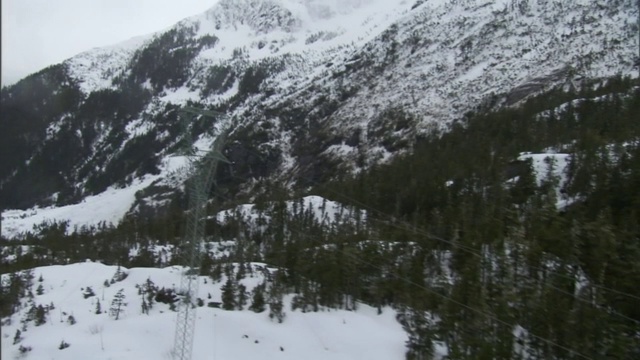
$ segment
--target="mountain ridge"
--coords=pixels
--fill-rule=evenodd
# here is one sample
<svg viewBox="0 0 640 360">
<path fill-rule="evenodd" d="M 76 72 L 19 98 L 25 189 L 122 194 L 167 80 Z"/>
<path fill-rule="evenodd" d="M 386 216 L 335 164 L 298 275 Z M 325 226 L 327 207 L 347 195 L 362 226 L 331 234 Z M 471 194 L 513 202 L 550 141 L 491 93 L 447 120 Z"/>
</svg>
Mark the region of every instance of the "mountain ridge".
<svg viewBox="0 0 640 360">
<path fill-rule="evenodd" d="M 215 128 L 203 119 L 196 120 L 195 133 L 208 143 L 222 127 L 234 125 L 225 153 L 232 159 L 235 177 L 244 178 L 242 184 L 231 185 L 234 193 L 251 193 L 260 179 L 273 179 L 305 186 L 304 178 L 322 182 L 343 171 L 357 171 L 408 151 L 416 139 L 435 130 L 442 131 L 470 111 L 515 104 L 534 93 L 557 86 L 580 86 L 581 80 L 603 78 L 618 74 L 633 75 L 635 8 L 631 1 L 513 1 L 353 1 L 338 10 L 338 2 L 249 0 L 235 7 L 236 2 L 222 1 L 205 13 L 184 20 L 165 31 L 105 49 L 90 50 L 51 68 L 29 77 L 25 83 L 3 89 L 3 103 L 10 109 L 2 126 L 18 120 L 41 123 L 33 130 L 11 130 L 4 136 L 25 138 L 6 142 L 21 150 L 19 159 L 3 161 L 0 196 L 10 208 L 52 203 L 69 204 L 113 186 L 123 186 L 146 174 L 158 174 L 160 164 L 172 156 L 181 137 L 175 109 L 186 103 L 229 113 L 228 120 L 215 121 Z M 28 174 L 33 166 L 50 162 L 38 171 L 57 180 L 43 185 Z M 20 88 L 40 88 L 42 95 L 22 94 Z M 56 160 L 46 153 L 47 146 L 58 146 Z M 354 19 L 333 31 L 327 30 L 347 17 Z M 18 202 L 11 193 L 33 194 Z M 60 110 L 40 109 L 42 100 Z M 253 11 L 238 14 L 250 4 Z M 26 119 L 17 112 L 29 109 Z M 267 10 L 267 17 L 254 15 Z"/>
</svg>

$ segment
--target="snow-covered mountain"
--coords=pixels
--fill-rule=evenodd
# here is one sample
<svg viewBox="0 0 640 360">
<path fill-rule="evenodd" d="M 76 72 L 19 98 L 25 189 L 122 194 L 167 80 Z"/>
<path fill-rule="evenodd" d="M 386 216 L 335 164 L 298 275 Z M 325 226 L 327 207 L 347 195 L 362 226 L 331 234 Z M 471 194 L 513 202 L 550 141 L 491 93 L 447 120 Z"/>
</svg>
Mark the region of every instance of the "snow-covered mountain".
<svg viewBox="0 0 640 360">
<path fill-rule="evenodd" d="M 579 87 L 583 80 L 605 78 L 617 74 L 638 76 L 633 67 L 637 52 L 637 8 L 633 0 L 465 0 L 348 0 L 223 0 L 208 11 L 148 37 L 139 38 L 111 47 L 91 50 L 31 76 L 2 91 L 3 114 L 0 141 L 0 207 L 7 209 L 70 205 L 127 189 L 128 208 L 163 204 L 181 183 L 178 153 L 182 130 L 176 109 L 185 104 L 225 112 L 227 116 L 219 119 L 199 118 L 191 126 L 200 149 L 206 149 L 223 129 L 231 131 L 223 152 L 232 162 L 220 168 L 218 183 L 232 194 L 256 194 L 264 178 L 300 188 L 324 181 L 344 171 L 356 171 L 411 149 L 416 139 L 436 129 L 444 129 L 470 111 L 513 105 L 530 95 L 555 86 Z"/>
</svg>

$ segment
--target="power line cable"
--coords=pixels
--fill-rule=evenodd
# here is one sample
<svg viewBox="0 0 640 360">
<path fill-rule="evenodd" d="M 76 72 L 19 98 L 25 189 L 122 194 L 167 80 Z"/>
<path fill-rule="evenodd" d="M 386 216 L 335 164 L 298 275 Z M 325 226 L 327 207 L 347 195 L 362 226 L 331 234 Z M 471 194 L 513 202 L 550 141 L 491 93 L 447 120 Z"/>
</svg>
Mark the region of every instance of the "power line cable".
<svg viewBox="0 0 640 360">
<path fill-rule="evenodd" d="M 393 218 L 394 221 L 386 223 L 380 220 L 373 220 L 402 230 L 412 231 L 431 239 L 446 243 L 466 251 L 473 252 L 474 250 L 456 242 L 434 235 L 419 227 L 412 225 L 401 219 Z M 331 189 L 327 188 L 322 184 L 315 182 L 314 183 L 321 187 L 325 187 L 325 189 L 344 198 L 353 203 L 354 203 L 368 211 L 377 213 L 378 215 L 389 216 L 389 215 L 348 196 Z M 624 292 L 601 285 L 591 283 L 589 286 L 612 292 L 617 294 L 626 296 L 640 301 L 640 297 L 629 293 Z M 555 274 L 570 280 L 575 280 L 575 278 L 562 274 Z M 549 270 L 534 266 L 528 266 L 531 268 L 542 271 L 547 271 Z M 405 227 L 401 227 L 395 223 L 399 223 L 405 225 Z M 476 254 L 477 256 L 481 256 L 480 254 Z"/>
<path fill-rule="evenodd" d="M 510 329 L 514 329 L 515 325 L 509 323 L 496 317 L 489 313 L 472 307 L 439 292 L 433 290 L 406 277 L 404 277 L 394 272 L 387 272 L 387 270 L 377 265 L 358 257 L 343 250 L 336 246 L 334 250 L 341 253 L 352 260 L 368 266 L 374 267 L 384 273 L 385 272 L 390 273 L 395 278 L 403 281 L 435 295 L 448 300 L 460 306 L 484 316 Z M 590 357 L 547 338 L 535 334 L 529 331 L 526 332 L 533 337 L 548 344 L 569 352 L 585 359 L 592 360 Z M 296 230 L 289 229 L 290 232 L 295 233 L 299 236 L 306 237 L 307 234 L 305 234 Z"/>
<path fill-rule="evenodd" d="M 439 292 L 433 290 L 406 277 L 404 277 L 394 272 L 389 272 L 393 277 L 440 297 L 448 300 L 457 305 L 486 317 L 512 330 L 516 326 L 496 317 L 491 314 L 481 310 L 479 310 Z M 529 331 L 527 331 L 529 335 L 548 344 L 569 352 L 585 359 L 592 360 L 592 358 L 577 351 L 567 347 L 547 338 L 535 334 Z M 362 264 L 373 267 L 383 272 L 388 270 L 358 257 L 343 250 L 336 246 L 334 250 L 339 252 L 351 259 Z M 302 232 L 296 234 L 306 236 Z M 297 230 L 291 231 L 293 232 L 297 232 Z"/>
<path fill-rule="evenodd" d="M 466 304 L 460 302 L 450 297 L 428 288 L 407 278 L 395 273 L 391 273 L 392 276 L 452 302 L 471 311 L 478 313 L 503 325 L 513 329 L 515 326 L 484 311 L 476 309 Z M 475 256 L 484 257 L 472 249 L 461 244 L 434 235 L 418 227 L 409 225 L 405 221 L 393 219 L 401 224 L 406 225 L 403 227 L 395 224 L 393 221 L 385 224 L 401 229 L 408 230 L 435 240 L 441 241 L 468 252 Z M 579 352 L 564 346 L 547 338 L 529 332 L 530 336 L 561 349 L 577 355 L 586 359 L 591 359 L 591 358 Z M 390 216 L 385 213 L 343 194 L 329 188 L 328 190 L 352 202 L 360 205 L 368 211 L 376 213 L 385 217 Z M 346 252 L 337 247 L 335 249 L 353 260 L 380 270 L 385 270 L 380 267 Z M 635 298 L 640 299 L 634 295 L 607 288 L 602 286 L 597 286 L 601 288 Z M 545 284 L 558 291 L 571 296 L 581 301 L 586 301 L 553 286 Z M 303 178 L 320 187 L 325 187 L 312 179 L 304 177 Z M 614 312 L 614 314 L 620 315 L 631 321 L 637 322 L 636 320 Z M 566 276 L 574 282 L 575 278 Z M 254 151 L 246 149 L 249 153 Z M 547 268 L 542 271 L 547 271 Z M 596 308 L 601 308 L 596 305 Z M 239 178 L 233 175 L 231 176 Z"/>
<path fill-rule="evenodd" d="M 439 292 L 433 290 L 421 284 L 415 282 L 408 278 L 399 275 L 391 271 L 391 275 L 396 278 L 440 297 L 449 300 L 455 304 L 477 313 L 508 327 L 510 329 L 514 329 L 515 325 L 509 323 L 496 317 L 489 313 L 472 307 Z M 579 356 L 583 358 L 593 360 L 590 357 L 579 352 L 557 343 L 552 340 L 540 336 L 528 331 L 529 335 L 548 344 L 564 350 Z M 350 257 L 354 260 L 362 263 L 366 265 L 378 268 L 380 270 L 385 270 L 376 265 L 347 253 L 339 249 L 335 249 L 341 252 L 345 255 Z"/>
<path fill-rule="evenodd" d="M 422 235 L 430 239 L 439 241 L 469 252 L 474 252 L 474 250 L 462 244 L 436 236 L 419 227 L 409 224 L 405 221 L 394 217 L 391 222 L 385 223 L 380 220 L 374 220 L 399 229 L 413 231 Z M 351 203 L 356 204 L 367 211 L 372 213 L 376 213 L 385 217 L 389 217 L 389 214 L 365 204 L 342 193 L 329 188 L 327 186 L 307 177 L 303 177 L 301 178 L 313 184 L 337 195 L 345 199 Z M 601 285 L 590 282 L 589 286 L 621 295 L 640 301 L 640 296 L 638 296 Z M 556 275 L 566 279 L 575 281 L 576 279 L 570 276 L 557 273 Z M 530 265 L 530 268 L 545 272 L 550 270 Z M 244 149 L 248 152 L 259 157 L 262 155 L 250 149 Z M 402 223 L 407 227 L 401 227 L 394 223 Z M 232 177 L 241 180 L 245 180 L 233 174 Z M 620 315 L 628 319 L 631 319 L 621 314 Z M 481 256 L 483 255 L 477 254 L 475 256 Z M 634 322 L 639 323 L 636 319 Z"/>
<path fill-rule="evenodd" d="M 405 223 L 406 227 L 399 226 L 392 223 L 387 223 L 380 220 L 373 220 L 384 224 L 392 226 L 400 230 L 411 231 L 420 235 L 422 235 L 434 240 L 440 241 L 451 245 L 460 249 L 472 255 L 481 259 L 486 259 L 483 255 L 476 251 L 457 242 L 445 239 L 431 234 L 420 228 Z M 579 301 L 590 305 L 607 313 L 615 315 L 640 325 L 640 321 L 620 313 L 612 309 L 605 309 L 598 305 L 579 297 L 575 294 L 570 293 L 543 281 L 542 285 L 572 297 Z M 576 281 L 576 279 L 570 276 L 555 272 L 552 274 L 569 280 Z M 549 269 L 544 269 L 533 265 L 529 265 L 529 268 L 544 272 L 551 270 Z M 628 296 L 640 299 L 632 294 L 623 293 L 612 289 L 608 289 Z M 588 285 L 596 287 L 593 283 Z"/>
</svg>

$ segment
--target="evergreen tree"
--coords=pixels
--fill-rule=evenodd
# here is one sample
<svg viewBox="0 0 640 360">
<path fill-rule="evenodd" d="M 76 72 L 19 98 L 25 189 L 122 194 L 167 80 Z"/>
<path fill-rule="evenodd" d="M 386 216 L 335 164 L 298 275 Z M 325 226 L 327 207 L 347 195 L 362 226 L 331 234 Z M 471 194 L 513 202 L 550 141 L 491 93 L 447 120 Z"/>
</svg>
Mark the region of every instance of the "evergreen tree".
<svg viewBox="0 0 640 360">
<path fill-rule="evenodd" d="M 269 303 L 268 301 L 269 309 L 269 319 L 277 319 L 278 323 L 282 323 L 286 315 L 284 311 L 284 307 L 282 290 L 273 283 L 269 290 Z"/>
<path fill-rule="evenodd" d="M 248 298 L 247 297 L 247 291 L 245 285 L 241 284 L 239 284 L 237 288 L 237 309 L 242 311 L 244 307 L 247 303 Z"/>
<path fill-rule="evenodd" d="M 110 283 L 113 284 L 116 282 L 119 282 L 125 280 L 128 275 L 125 271 L 124 272 L 119 264 L 118 265 L 116 271 L 112 277 Z"/>
<path fill-rule="evenodd" d="M 398 315 L 398 319 L 409 336 L 406 344 L 407 346 L 406 360 L 415 360 L 432 359 L 434 354 L 433 343 L 434 334 L 427 316 L 424 311 L 419 311 L 403 308 Z"/>
<path fill-rule="evenodd" d="M 150 278 L 148 278 L 143 286 L 143 293 L 146 294 L 146 301 L 149 309 L 153 308 L 154 299 L 158 289 Z"/>
<path fill-rule="evenodd" d="M 222 266 L 221 264 L 217 264 L 212 266 L 212 269 L 210 273 L 210 276 L 213 282 L 216 283 L 220 281 L 221 281 L 223 270 L 222 271 Z"/>
<path fill-rule="evenodd" d="M 249 308 L 253 312 L 260 313 L 266 310 L 266 303 L 264 295 L 265 284 L 264 283 L 255 287 L 252 291 L 252 301 Z"/>
<path fill-rule="evenodd" d="M 62 340 L 58 348 L 61 350 L 62 350 L 69 347 L 70 345 L 70 344 L 66 342 L 63 340 Z"/>
<path fill-rule="evenodd" d="M 109 311 L 110 311 L 110 315 L 116 320 L 118 320 L 120 315 L 123 310 L 122 308 L 127 304 L 123 301 L 125 300 L 124 289 L 120 289 L 116 294 L 113 299 Z"/>
<path fill-rule="evenodd" d="M 91 287 L 87 287 L 83 292 L 83 297 L 86 299 L 90 297 L 95 296 L 95 293 Z"/>
<path fill-rule="evenodd" d="M 2 295 L 2 300 L 0 303 L 0 317 L 6 317 L 16 312 L 20 306 L 22 298 L 25 292 L 28 292 L 31 286 L 32 276 L 32 270 L 15 272 L 8 274 L 8 277 L 3 277 L 0 286 L 0 295 Z"/>
<path fill-rule="evenodd" d="M 35 325 L 38 326 L 42 325 L 42 324 L 46 323 L 46 317 L 47 313 L 45 308 L 41 305 L 39 305 L 35 308 L 34 321 Z"/>
<path fill-rule="evenodd" d="M 221 297 L 222 303 L 222 308 L 226 310 L 234 310 L 236 307 L 236 288 L 234 283 L 231 277 L 228 277 L 226 282 L 221 288 L 222 293 Z"/>
<path fill-rule="evenodd" d="M 201 261 L 200 271 L 199 275 L 204 276 L 209 275 L 211 272 L 214 264 L 214 260 L 213 259 L 208 251 L 206 251 L 202 256 L 202 263 Z"/>
<path fill-rule="evenodd" d="M 15 345 L 19 343 L 22 339 L 21 334 L 23 333 L 19 330 L 21 329 L 17 329 L 15 335 L 14 334 L 13 344 Z"/>
<path fill-rule="evenodd" d="M 98 298 L 97 300 L 94 313 L 97 314 L 102 314 L 102 311 L 100 301 Z"/>
<path fill-rule="evenodd" d="M 272 298 L 272 299 L 269 303 L 269 311 L 270 309 L 269 315 L 270 319 L 277 319 L 278 323 L 282 323 L 283 322 L 286 315 L 284 311 L 284 305 L 281 297 L 275 297 L 277 298 Z"/>
<path fill-rule="evenodd" d="M 141 309 L 141 313 L 144 314 L 149 314 L 149 306 L 146 301 L 144 296 L 142 296 Z"/>
</svg>

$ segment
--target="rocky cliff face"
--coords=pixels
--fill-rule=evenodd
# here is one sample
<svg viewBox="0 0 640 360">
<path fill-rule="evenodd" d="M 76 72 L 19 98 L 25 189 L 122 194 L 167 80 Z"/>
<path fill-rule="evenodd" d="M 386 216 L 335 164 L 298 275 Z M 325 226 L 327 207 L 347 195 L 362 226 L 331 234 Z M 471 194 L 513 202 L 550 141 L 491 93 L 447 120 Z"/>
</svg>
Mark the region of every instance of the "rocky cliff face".
<svg viewBox="0 0 640 360">
<path fill-rule="evenodd" d="M 178 148 L 183 132 L 177 111 L 183 104 L 220 111 L 228 115 L 220 118 L 196 117 L 189 124 L 198 146 L 205 150 L 223 129 L 230 131 L 224 151 L 231 163 L 220 168 L 219 182 L 233 193 L 250 192 L 264 178 L 296 186 L 327 180 L 340 172 L 357 170 L 410 150 L 416 139 L 434 130 L 445 130 L 469 111 L 483 111 L 502 106 L 512 106 L 532 94 L 554 86 L 578 87 L 583 79 L 605 78 L 618 74 L 638 76 L 633 67 L 638 47 L 638 10 L 633 0 L 430 0 L 349 0 L 223 0 L 201 16 L 185 19 L 168 30 L 108 48 L 95 49 L 48 68 L 2 90 L 2 112 L 0 142 L 0 203 L 2 208 L 27 208 L 37 205 L 68 205 L 109 189 L 149 183 L 138 195 L 140 203 L 171 192 L 180 187 Z"/>
</svg>

